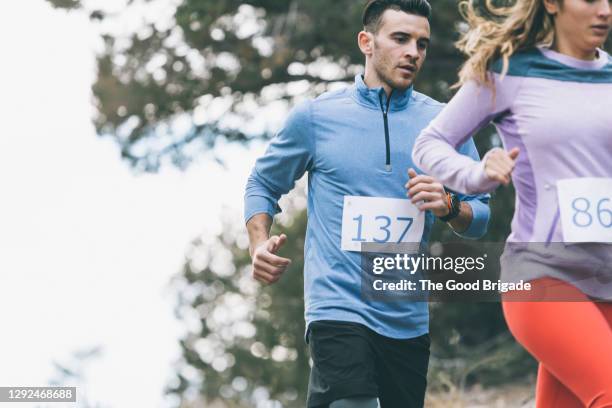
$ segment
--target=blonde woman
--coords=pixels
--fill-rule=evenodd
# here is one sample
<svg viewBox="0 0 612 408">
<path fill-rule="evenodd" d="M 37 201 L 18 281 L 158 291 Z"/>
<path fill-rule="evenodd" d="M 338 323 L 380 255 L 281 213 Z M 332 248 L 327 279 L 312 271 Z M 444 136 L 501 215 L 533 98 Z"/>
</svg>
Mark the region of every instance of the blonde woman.
<svg viewBox="0 0 612 408">
<path fill-rule="evenodd" d="M 484 11 L 467 2 L 462 5 L 469 28 L 457 45 L 469 58 L 460 73 L 460 90 L 445 108 L 420 135 L 413 150 L 413 161 L 424 171 L 458 192 L 469 194 L 487 192 L 513 181 L 517 194 L 516 209 L 501 264 L 503 280 L 529 279 L 535 292 L 554 291 L 576 302 L 551 301 L 533 302 L 504 300 L 503 307 L 507 322 L 515 338 L 540 362 L 536 394 L 536 407 L 612 407 L 612 302 L 610 279 L 612 275 L 612 83 L 612 58 L 601 48 L 607 39 L 612 22 L 611 2 L 607 0 L 518 0 L 507 8 L 495 7 L 487 0 Z M 476 131 L 491 122 L 496 126 L 505 146 L 488 152 L 480 163 L 458 153 L 455 149 Z"/>
</svg>

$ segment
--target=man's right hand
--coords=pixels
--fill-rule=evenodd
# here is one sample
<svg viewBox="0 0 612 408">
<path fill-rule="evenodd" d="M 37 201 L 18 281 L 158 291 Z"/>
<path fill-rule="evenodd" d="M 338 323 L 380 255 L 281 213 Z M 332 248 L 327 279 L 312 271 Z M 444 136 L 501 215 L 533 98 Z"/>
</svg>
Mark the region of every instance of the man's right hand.
<svg viewBox="0 0 612 408">
<path fill-rule="evenodd" d="M 273 236 L 260 244 L 252 251 L 252 265 L 253 269 L 252 276 L 257 280 L 265 284 L 272 284 L 279 280 L 281 276 L 286 270 L 292 261 L 286 258 L 280 257 L 276 255 L 279 249 L 285 244 L 287 237 L 284 233 L 279 236 Z"/>
</svg>

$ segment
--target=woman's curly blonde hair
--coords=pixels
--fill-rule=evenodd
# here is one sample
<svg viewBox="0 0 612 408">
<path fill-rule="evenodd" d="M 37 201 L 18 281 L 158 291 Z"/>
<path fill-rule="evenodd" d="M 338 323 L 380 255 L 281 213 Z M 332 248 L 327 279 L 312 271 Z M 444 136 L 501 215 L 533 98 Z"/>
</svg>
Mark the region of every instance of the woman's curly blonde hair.
<svg viewBox="0 0 612 408">
<path fill-rule="evenodd" d="M 465 19 L 469 27 L 456 44 L 457 48 L 469 57 L 459 72 L 459 81 L 453 87 L 459 87 L 469 80 L 475 80 L 482 84 L 492 86 L 492 81 L 487 71 L 493 61 L 501 58 L 503 63 L 502 76 L 507 73 L 510 58 L 516 51 L 540 44 L 552 45 L 554 33 L 554 21 L 552 16 L 548 14 L 544 6 L 543 0 L 516 0 L 513 5 L 503 7 L 494 5 L 492 0 L 479 1 L 480 5 L 474 6 L 474 0 L 462 0 L 459 6 L 461 14 Z"/>
</svg>

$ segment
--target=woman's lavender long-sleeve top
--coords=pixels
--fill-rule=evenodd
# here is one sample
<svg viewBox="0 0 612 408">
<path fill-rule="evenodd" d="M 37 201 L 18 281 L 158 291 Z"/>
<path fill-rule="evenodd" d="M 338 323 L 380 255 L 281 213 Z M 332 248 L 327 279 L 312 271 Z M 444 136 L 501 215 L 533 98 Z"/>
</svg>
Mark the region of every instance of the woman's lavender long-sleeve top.
<svg viewBox="0 0 612 408">
<path fill-rule="evenodd" d="M 475 132 L 491 122 L 495 125 L 506 149 L 521 148 L 512 178 L 517 192 L 516 209 L 508 242 L 563 242 L 558 213 L 557 181 L 565 178 L 596 177 L 612 178 L 612 57 L 602 50 L 598 50 L 598 59 L 591 61 L 578 60 L 545 48 L 534 48 L 514 55 L 511 59 L 508 74 L 502 78 L 500 61 L 491 67 L 495 90 L 472 81 L 465 84 L 444 109 L 419 136 L 413 149 L 413 161 L 424 171 L 439 179 L 443 184 L 461 193 L 470 194 L 492 191 L 498 184 L 491 181 L 484 174 L 485 157 L 480 163 L 457 152 L 456 148 L 467 140 Z"/>
</svg>

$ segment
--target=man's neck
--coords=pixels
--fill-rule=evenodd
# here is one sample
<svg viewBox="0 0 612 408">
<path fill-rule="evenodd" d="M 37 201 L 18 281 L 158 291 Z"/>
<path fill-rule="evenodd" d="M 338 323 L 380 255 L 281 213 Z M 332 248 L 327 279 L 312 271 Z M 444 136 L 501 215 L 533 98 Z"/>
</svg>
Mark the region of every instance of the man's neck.
<svg viewBox="0 0 612 408">
<path fill-rule="evenodd" d="M 368 88 L 373 88 L 382 87 L 386 93 L 387 97 L 391 94 L 392 88 L 387 84 L 380 80 L 377 74 L 371 70 L 366 69 L 364 76 L 364 82 Z"/>
</svg>

